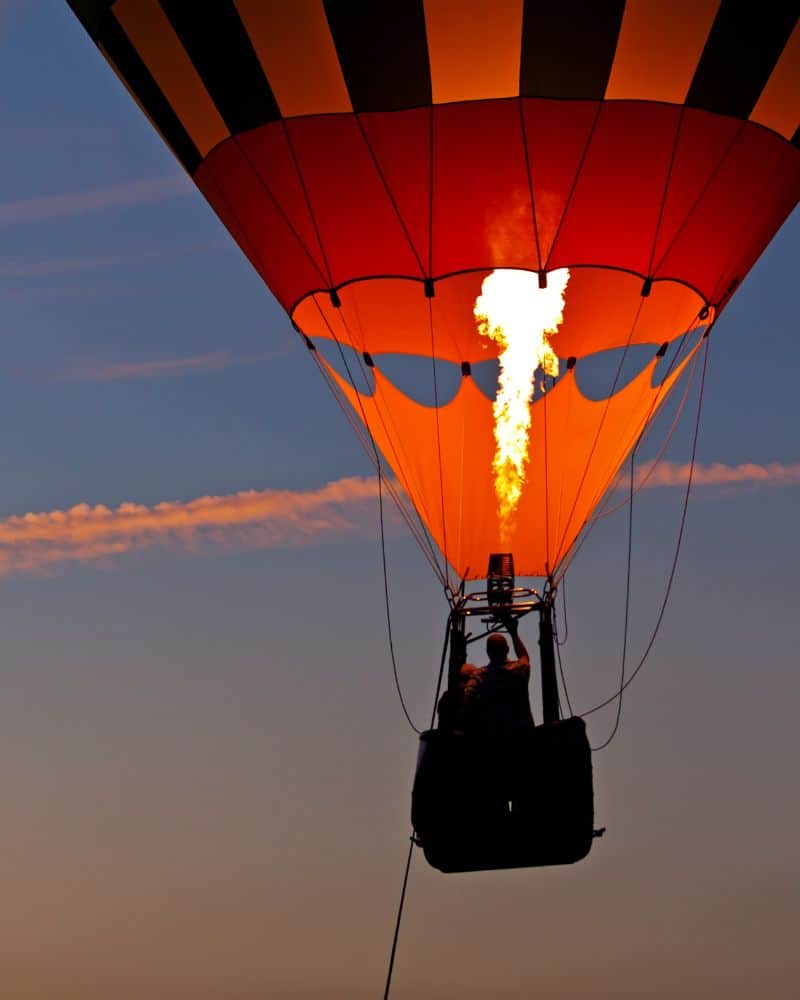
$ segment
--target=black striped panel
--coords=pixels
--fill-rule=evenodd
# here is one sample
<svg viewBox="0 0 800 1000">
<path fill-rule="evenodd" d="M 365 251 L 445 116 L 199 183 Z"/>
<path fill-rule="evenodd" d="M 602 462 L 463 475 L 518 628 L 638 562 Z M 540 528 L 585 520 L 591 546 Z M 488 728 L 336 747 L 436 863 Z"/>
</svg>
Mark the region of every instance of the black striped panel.
<svg viewBox="0 0 800 1000">
<path fill-rule="evenodd" d="M 624 0 L 554 0 L 549 4 L 543 4 L 537 0 L 525 0 L 523 12 L 522 45 L 520 73 L 520 96 L 537 97 L 603 99 L 615 55 L 624 8 Z"/>
<path fill-rule="evenodd" d="M 686 105 L 721 114 L 747 118 L 753 110 L 798 19 L 797 3 L 774 0 L 758 3 L 744 3 L 739 0 L 723 0 L 714 22 L 688 93 Z"/>
<path fill-rule="evenodd" d="M 202 156 L 120 25 L 109 11 L 111 4 L 106 4 L 106 11 L 100 10 L 102 3 L 83 3 L 71 5 L 82 24 L 91 21 L 95 43 L 102 47 L 187 172 L 193 174 L 202 161 Z"/>
<path fill-rule="evenodd" d="M 432 100 L 432 93 L 423 1 L 417 0 L 324 0 L 324 8 L 354 111 L 361 112 L 384 110 L 388 111 L 429 105 Z"/>
<path fill-rule="evenodd" d="M 188 3 L 184 0 L 160 0 L 161 6 L 188 54 L 227 127 L 235 134 L 281 118 L 280 110 L 241 20 L 231 0 Z"/>
<path fill-rule="evenodd" d="M 92 39 L 96 41 L 104 20 L 115 0 L 66 0 L 75 15 L 80 21 Z"/>
</svg>

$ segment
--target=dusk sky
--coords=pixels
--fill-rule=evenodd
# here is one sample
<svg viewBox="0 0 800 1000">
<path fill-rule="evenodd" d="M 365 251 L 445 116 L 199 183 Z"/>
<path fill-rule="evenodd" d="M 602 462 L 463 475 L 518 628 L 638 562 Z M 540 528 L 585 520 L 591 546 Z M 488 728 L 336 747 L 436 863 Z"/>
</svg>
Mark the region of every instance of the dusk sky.
<svg viewBox="0 0 800 1000">
<path fill-rule="evenodd" d="M 8 1000 L 264 1000 L 363 1000 L 381 995 L 407 843 L 416 740 L 397 703 L 388 651 L 373 470 L 281 309 L 109 68 L 64 2 L 0 0 L 3 157 L 0 162 L 1 403 L 0 582 L 2 594 L 0 983 Z M 797 303 L 800 215 L 794 211 L 713 329 L 693 495 L 673 593 L 653 653 L 625 696 L 619 734 L 594 760 L 597 824 L 608 828 L 587 859 L 572 867 L 445 876 L 415 854 L 392 994 L 396 1000 L 789 998 L 798 996 L 800 900 L 798 605 L 800 417 Z M 599 523 L 566 576 L 569 637 L 562 656 L 574 710 L 583 712 L 615 691 L 623 636 L 626 519 L 623 513 Z M 439 586 L 398 516 L 387 517 L 387 541 L 392 618 L 399 671 L 412 718 L 427 725 L 447 608 Z M 696 402 L 694 394 L 665 457 L 663 484 L 640 491 L 635 507 L 630 663 L 637 663 L 655 623 L 675 548 Z M 587 719 L 592 744 L 604 742 L 615 720 L 610 708 Z M 521 629 L 535 649 L 533 622 Z"/>
</svg>

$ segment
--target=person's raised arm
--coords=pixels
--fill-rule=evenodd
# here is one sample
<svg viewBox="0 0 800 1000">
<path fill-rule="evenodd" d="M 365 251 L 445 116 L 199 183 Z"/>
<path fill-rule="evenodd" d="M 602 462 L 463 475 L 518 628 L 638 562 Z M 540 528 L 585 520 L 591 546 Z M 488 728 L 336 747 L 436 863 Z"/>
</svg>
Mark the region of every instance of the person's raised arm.
<svg viewBox="0 0 800 1000">
<path fill-rule="evenodd" d="M 518 633 L 518 622 L 516 618 L 509 616 L 503 622 L 511 638 L 516 659 L 529 664 L 530 662 L 528 651 L 524 643 Z"/>
</svg>

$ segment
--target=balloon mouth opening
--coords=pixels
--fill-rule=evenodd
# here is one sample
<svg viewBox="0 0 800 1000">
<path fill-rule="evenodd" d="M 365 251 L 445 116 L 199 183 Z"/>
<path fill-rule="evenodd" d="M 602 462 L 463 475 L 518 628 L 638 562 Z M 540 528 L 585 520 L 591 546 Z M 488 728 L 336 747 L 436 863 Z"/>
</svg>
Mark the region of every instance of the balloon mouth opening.
<svg viewBox="0 0 800 1000">
<path fill-rule="evenodd" d="M 560 285 L 551 272 L 543 289 L 539 274 L 517 271 L 531 295 L 552 291 L 564 316 L 549 320 L 549 346 L 558 362 L 548 375 L 540 361 L 537 366 L 549 383 L 539 396 L 529 370 L 521 404 L 527 416 L 514 474 L 498 482 L 497 377 L 502 345 L 481 333 L 481 317 L 493 312 L 479 302 L 493 271 L 468 272 L 437 281 L 434 298 L 427 297 L 421 281 L 377 277 L 341 287 L 337 306 L 325 291 L 308 296 L 292 316 L 334 392 L 363 436 L 368 455 L 382 454 L 409 503 L 409 524 L 417 517 L 428 538 L 460 580 L 481 578 L 489 553 L 514 553 L 519 576 L 545 577 L 557 571 L 630 451 L 691 361 L 711 317 L 699 318 L 706 305 L 692 290 L 676 282 L 654 281 L 643 296 L 643 281 L 636 275 L 602 268 L 574 268 Z M 594 401 L 583 383 L 595 366 L 606 367 L 606 380 Z M 478 385 L 482 369 L 495 368 L 489 393 Z M 428 387 L 424 400 L 412 384 Z"/>
<path fill-rule="evenodd" d="M 414 402 L 434 409 L 451 404 L 468 378 L 490 402 L 497 401 L 503 344 L 481 333 L 475 309 L 488 278 L 512 275 L 536 288 L 552 292 L 561 275 L 568 274 L 563 291 L 563 314 L 554 332 L 547 334 L 544 364 L 536 363 L 529 401 L 535 404 L 564 377 L 574 377 L 587 400 L 605 400 L 626 387 L 662 351 L 653 373 L 653 386 L 672 368 L 677 352 L 700 337 L 713 320 L 714 310 L 686 284 L 664 279 L 647 282 L 639 275 L 610 268 L 581 266 L 544 273 L 510 269 L 486 269 L 464 272 L 430 281 L 393 277 L 364 278 L 341 286 L 333 297 L 327 290 L 310 293 L 292 311 L 293 322 L 328 367 L 362 396 L 373 397 L 376 372 Z"/>
</svg>

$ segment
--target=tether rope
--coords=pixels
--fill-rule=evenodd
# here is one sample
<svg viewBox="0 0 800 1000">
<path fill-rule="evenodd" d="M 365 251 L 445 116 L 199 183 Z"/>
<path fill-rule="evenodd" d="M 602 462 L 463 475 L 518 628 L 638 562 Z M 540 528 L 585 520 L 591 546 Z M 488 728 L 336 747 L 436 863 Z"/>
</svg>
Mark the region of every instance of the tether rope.
<svg viewBox="0 0 800 1000">
<path fill-rule="evenodd" d="M 406 863 L 391 947 L 384 993 L 384 1000 L 388 1000 L 391 987 L 397 948 L 405 901 L 413 850 L 416 842 L 414 832 L 412 831 Z M 439 670 L 433 703 L 430 728 L 433 728 L 447 654 L 452 616 L 448 616 Z"/>
<path fill-rule="evenodd" d="M 405 899 L 415 839 L 412 833 L 410 840 L 398 908 L 393 937 L 383 998 L 388 1000 L 390 993 L 399 934 L 404 908 Z"/>
</svg>

